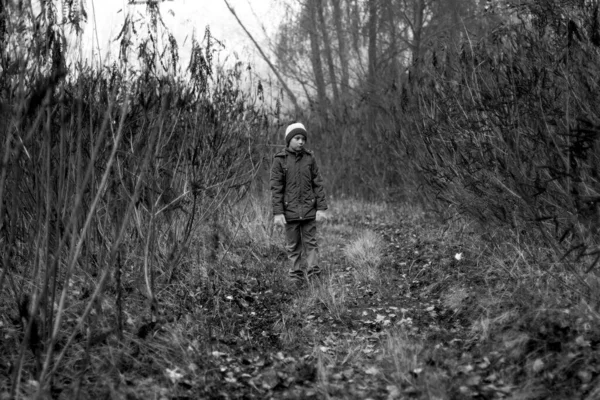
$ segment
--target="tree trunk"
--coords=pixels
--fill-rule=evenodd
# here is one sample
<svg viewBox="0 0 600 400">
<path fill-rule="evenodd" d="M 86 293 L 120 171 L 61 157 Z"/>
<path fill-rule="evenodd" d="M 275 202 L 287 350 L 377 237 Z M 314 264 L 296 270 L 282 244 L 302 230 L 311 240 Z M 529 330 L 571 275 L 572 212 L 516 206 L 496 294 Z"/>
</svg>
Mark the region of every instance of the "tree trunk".
<svg viewBox="0 0 600 400">
<path fill-rule="evenodd" d="M 367 86 L 367 90 L 369 102 L 368 123 L 370 129 L 374 129 L 375 112 L 375 108 L 374 104 L 376 96 L 377 56 L 377 33 L 378 28 L 377 11 L 377 0 L 369 0 L 368 5 L 368 65 Z"/>
<path fill-rule="evenodd" d="M 394 9 L 393 0 L 387 0 L 386 4 L 387 8 L 386 10 L 388 17 L 389 29 L 390 41 L 391 69 L 391 73 L 390 73 L 393 83 L 398 78 L 399 72 L 400 67 L 398 57 L 398 41 L 397 37 L 396 14 Z"/>
<path fill-rule="evenodd" d="M 450 3 L 452 7 L 452 25 L 451 30 L 452 28 L 451 35 L 452 41 L 455 46 L 458 46 L 462 35 L 462 27 L 460 23 L 460 14 L 459 16 L 461 4 L 456 0 L 451 0 Z"/>
<path fill-rule="evenodd" d="M 368 52 L 368 89 L 370 93 L 374 91 L 376 82 L 377 56 L 377 31 L 378 27 L 377 12 L 377 0 L 369 0 L 368 5 Z"/>
<path fill-rule="evenodd" d="M 323 0 L 316 0 L 317 12 L 319 19 L 321 31 L 323 38 L 323 43 L 329 72 L 333 95 L 334 105 L 337 106 L 340 104 L 339 93 L 336 74 L 335 73 L 335 69 L 330 38 L 325 17 L 325 8 L 323 4 Z"/>
<path fill-rule="evenodd" d="M 413 21 L 413 31 L 412 58 L 413 66 L 416 67 L 421 63 L 421 47 L 423 26 L 424 20 L 423 22 L 425 7 L 425 0 L 415 0 L 414 4 Z M 414 69 L 418 72 L 418 67 Z"/>
<path fill-rule="evenodd" d="M 340 0 L 332 0 L 334 21 L 338 40 L 338 50 L 341 69 L 341 82 L 340 84 L 341 88 L 342 102 L 348 97 L 349 81 L 348 53 L 345 33 L 343 29 L 341 4 L 340 6 Z"/>
<path fill-rule="evenodd" d="M 351 40 L 356 59 L 357 60 L 362 71 L 364 73 L 364 69 L 362 56 L 360 46 L 361 48 L 360 34 L 362 29 L 361 22 L 360 12 L 359 7 L 357 0 L 348 0 L 348 13 L 350 21 L 352 40 Z"/>
<path fill-rule="evenodd" d="M 317 0 L 307 0 L 308 14 L 308 22 L 309 26 L 307 28 L 310 40 L 311 50 L 311 62 L 313 70 L 317 92 L 318 106 L 324 109 L 327 108 L 327 100 L 321 56 L 320 42 L 318 33 L 317 14 Z"/>
</svg>

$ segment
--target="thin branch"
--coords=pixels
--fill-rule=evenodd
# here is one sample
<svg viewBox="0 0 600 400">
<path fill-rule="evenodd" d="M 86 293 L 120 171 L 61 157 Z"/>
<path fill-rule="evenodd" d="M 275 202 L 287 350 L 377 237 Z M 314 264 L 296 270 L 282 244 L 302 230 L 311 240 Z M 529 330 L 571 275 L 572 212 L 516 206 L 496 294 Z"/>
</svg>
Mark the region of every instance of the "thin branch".
<svg viewBox="0 0 600 400">
<path fill-rule="evenodd" d="M 300 110 L 296 97 L 284 80 L 276 68 L 269 59 L 251 33 L 249 32 L 227 0 L 223 0 L 231 13 L 235 18 L 240 26 L 244 31 L 248 37 L 253 43 L 266 63 L 267 63 L 290 98 L 290 99 L 294 105 L 296 111 Z"/>
</svg>

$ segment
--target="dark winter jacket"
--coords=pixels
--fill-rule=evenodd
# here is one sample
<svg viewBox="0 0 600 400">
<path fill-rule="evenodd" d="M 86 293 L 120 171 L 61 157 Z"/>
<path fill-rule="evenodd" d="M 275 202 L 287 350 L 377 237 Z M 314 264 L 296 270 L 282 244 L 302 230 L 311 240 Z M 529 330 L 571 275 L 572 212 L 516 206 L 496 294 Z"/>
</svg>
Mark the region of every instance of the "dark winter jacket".
<svg viewBox="0 0 600 400">
<path fill-rule="evenodd" d="M 314 219 L 318 210 L 326 210 L 327 206 L 322 181 L 314 155 L 310 151 L 304 150 L 298 153 L 285 149 L 274 156 L 271 171 L 270 185 L 272 196 L 273 215 L 284 214 L 287 221 Z"/>
</svg>

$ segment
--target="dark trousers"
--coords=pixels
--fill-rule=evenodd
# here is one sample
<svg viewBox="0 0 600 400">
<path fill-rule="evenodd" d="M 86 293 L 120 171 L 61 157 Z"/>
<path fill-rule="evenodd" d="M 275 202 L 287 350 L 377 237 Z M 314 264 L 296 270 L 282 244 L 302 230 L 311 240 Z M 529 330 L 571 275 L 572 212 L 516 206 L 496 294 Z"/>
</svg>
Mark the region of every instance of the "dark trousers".
<svg viewBox="0 0 600 400">
<path fill-rule="evenodd" d="M 286 248 L 290 262 L 290 272 L 298 271 L 302 271 L 302 262 L 305 261 L 309 270 L 318 266 L 317 224 L 314 218 L 309 220 L 293 221 L 289 222 L 285 225 L 286 237 Z"/>
</svg>

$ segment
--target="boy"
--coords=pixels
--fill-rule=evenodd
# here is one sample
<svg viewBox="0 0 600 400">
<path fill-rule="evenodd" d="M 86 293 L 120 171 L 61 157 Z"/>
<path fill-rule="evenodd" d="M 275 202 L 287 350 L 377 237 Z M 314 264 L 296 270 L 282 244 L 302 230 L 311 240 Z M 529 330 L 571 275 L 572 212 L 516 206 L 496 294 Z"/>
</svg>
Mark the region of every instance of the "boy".
<svg viewBox="0 0 600 400">
<path fill-rule="evenodd" d="M 319 275 L 321 271 L 318 265 L 318 247 L 316 237 L 316 222 L 327 218 L 325 211 L 327 207 L 323 185 L 313 153 L 304 148 L 307 138 L 307 131 L 302 123 L 293 123 L 287 127 L 285 134 L 286 148 L 274 156 L 271 171 L 270 185 L 272 194 L 272 205 L 275 225 L 285 227 L 286 239 L 286 248 L 291 265 L 289 273 L 291 279 L 298 282 L 311 277 Z M 302 268 L 302 261 L 306 261 L 307 269 Z"/>
</svg>

